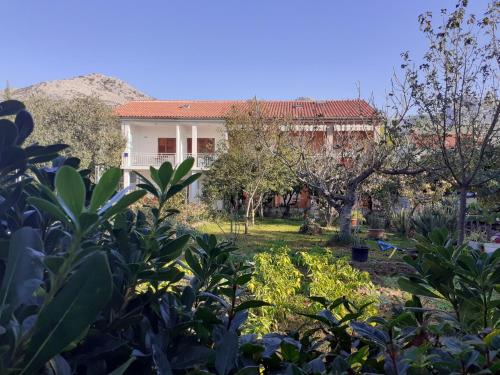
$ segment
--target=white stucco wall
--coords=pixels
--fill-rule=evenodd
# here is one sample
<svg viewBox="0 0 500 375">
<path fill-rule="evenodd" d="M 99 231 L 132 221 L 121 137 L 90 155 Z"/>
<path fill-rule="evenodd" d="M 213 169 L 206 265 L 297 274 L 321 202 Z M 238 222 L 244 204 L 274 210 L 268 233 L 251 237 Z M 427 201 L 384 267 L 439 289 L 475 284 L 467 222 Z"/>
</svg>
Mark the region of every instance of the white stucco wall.
<svg viewBox="0 0 500 375">
<path fill-rule="evenodd" d="M 224 138 L 223 134 L 224 128 L 223 122 L 201 122 L 195 121 L 191 122 L 181 121 L 158 121 L 154 122 L 148 121 L 128 121 L 127 123 L 130 127 L 130 132 L 132 140 L 130 152 L 145 153 L 157 153 L 158 138 L 176 138 L 176 126 L 180 125 L 180 130 L 182 146 L 182 150 L 184 157 L 187 152 L 187 138 L 192 138 L 192 125 L 196 125 L 198 128 L 197 134 L 198 138 L 215 138 L 216 145 Z"/>
</svg>

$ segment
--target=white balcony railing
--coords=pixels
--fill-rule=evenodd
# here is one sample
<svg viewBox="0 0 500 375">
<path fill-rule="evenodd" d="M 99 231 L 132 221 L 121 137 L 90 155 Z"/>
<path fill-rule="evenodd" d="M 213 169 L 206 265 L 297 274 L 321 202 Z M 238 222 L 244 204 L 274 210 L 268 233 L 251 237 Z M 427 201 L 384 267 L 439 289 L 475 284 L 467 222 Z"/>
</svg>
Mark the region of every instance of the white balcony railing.
<svg viewBox="0 0 500 375">
<path fill-rule="evenodd" d="M 139 153 L 131 152 L 133 153 L 124 154 L 123 159 L 123 166 L 140 167 L 146 167 L 153 166 L 157 167 L 166 161 L 168 161 L 174 165 L 175 165 L 176 161 L 176 154 L 160 153 Z"/>
<path fill-rule="evenodd" d="M 195 165 L 197 168 L 202 169 L 207 169 L 212 165 L 215 160 L 215 154 L 213 153 L 198 153 L 196 156 Z M 190 157 L 194 157 L 194 155 L 193 154 L 189 154 L 186 156 Z"/>
<path fill-rule="evenodd" d="M 136 167 L 141 168 L 149 168 L 149 166 L 158 167 L 167 160 L 175 166 L 177 162 L 175 154 L 163 153 L 150 153 L 132 152 L 123 154 L 122 166 L 126 168 L 132 168 Z M 200 169 L 208 169 L 213 163 L 215 159 L 215 153 L 197 153 L 195 160 L 195 168 Z M 194 154 L 187 154 L 186 157 L 194 157 Z"/>
</svg>

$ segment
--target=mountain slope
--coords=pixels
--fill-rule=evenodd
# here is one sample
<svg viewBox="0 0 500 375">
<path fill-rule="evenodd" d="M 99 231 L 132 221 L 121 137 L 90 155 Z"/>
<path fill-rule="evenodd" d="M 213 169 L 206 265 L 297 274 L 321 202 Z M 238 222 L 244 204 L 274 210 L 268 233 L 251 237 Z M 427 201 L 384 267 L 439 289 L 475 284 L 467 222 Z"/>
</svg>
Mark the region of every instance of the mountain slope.
<svg viewBox="0 0 500 375">
<path fill-rule="evenodd" d="M 83 95 L 89 96 L 90 95 L 98 97 L 110 106 L 114 106 L 125 103 L 132 100 L 143 100 L 152 99 L 151 97 L 136 89 L 126 82 L 116 78 L 97 73 L 90 74 L 66 79 L 43 82 L 22 88 L 10 90 L 12 98 L 22 100 L 32 95 L 42 94 L 55 99 L 69 99 Z"/>
</svg>

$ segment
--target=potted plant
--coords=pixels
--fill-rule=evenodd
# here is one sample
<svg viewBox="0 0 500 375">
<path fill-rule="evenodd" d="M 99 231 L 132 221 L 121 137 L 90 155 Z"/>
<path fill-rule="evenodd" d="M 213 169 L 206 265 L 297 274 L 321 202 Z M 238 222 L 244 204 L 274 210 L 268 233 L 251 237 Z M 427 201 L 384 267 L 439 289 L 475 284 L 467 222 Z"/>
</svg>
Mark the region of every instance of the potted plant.
<svg viewBox="0 0 500 375">
<path fill-rule="evenodd" d="M 353 241 L 351 251 L 352 260 L 358 262 L 366 262 L 368 259 L 368 255 L 369 249 L 364 239 L 360 237 L 359 226 L 357 226 L 353 233 Z"/>
<path fill-rule="evenodd" d="M 371 215 L 369 218 L 369 227 L 367 237 L 373 239 L 382 239 L 384 236 L 385 231 L 384 226 L 384 222 L 385 222 L 384 218 L 375 215 Z"/>
<path fill-rule="evenodd" d="M 365 218 L 362 212 L 360 211 L 362 210 L 356 209 L 352 211 L 351 218 L 351 224 L 353 227 L 357 227 L 359 225 L 364 223 L 365 222 Z"/>
</svg>

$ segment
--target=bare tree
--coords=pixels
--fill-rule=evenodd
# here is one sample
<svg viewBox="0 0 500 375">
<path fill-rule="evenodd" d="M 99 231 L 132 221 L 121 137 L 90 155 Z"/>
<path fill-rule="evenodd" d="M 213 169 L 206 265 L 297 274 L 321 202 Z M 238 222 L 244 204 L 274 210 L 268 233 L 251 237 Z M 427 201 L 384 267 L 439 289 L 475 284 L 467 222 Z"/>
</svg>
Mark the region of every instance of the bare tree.
<svg viewBox="0 0 500 375">
<path fill-rule="evenodd" d="M 453 11 L 441 10 L 441 23 L 436 27 L 431 13 L 425 13 L 419 17 L 421 28 L 430 45 L 421 64 L 416 64 L 412 61 L 408 52 L 403 54 L 405 75 L 403 79 L 394 81 L 394 90 L 391 96 L 399 117 L 404 117 L 404 124 L 413 132 L 412 141 L 422 149 L 421 157 L 414 159 L 414 163 L 448 182 L 460 193 L 457 227 L 459 244 L 464 241 L 467 192 L 491 180 L 499 178 L 499 134 L 498 119 L 500 112 L 500 103 L 498 99 L 498 85 L 499 59 L 496 29 L 499 17 L 499 2 L 491 3 L 482 18 L 478 19 L 473 15 L 467 13 L 467 0 L 460 0 Z M 406 114 L 412 109 L 414 115 L 409 118 Z"/>
</svg>

